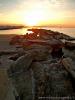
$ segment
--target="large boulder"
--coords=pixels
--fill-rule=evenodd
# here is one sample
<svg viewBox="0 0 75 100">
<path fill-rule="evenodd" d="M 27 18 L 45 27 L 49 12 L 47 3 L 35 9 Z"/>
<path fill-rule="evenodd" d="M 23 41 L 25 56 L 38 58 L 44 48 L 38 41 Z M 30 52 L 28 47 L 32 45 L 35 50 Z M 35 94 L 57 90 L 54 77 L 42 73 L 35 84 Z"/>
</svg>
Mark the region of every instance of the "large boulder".
<svg viewBox="0 0 75 100">
<path fill-rule="evenodd" d="M 46 63 L 42 62 L 44 63 L 40 62 L 36 62 L 32 63 L 31 68 L 32 68 L 33 82 L 33 90 L 35 94 L 34 95 L 37 100 L 37 97 L 49 97 L 47 96 L 55 97 L 59 97 L 70 96 L 74 95 L 73 92 L 74 94 L 73 90 L 72 85 L 70 78 L 69 76 L 68 78 L 68 73 L 64 68 L 61 63 L 56 63 L 58 62 L 53 63 L 52 64 L 50 60 L 50 64 L 48 61 L 48 63 L 44 62 Z"/>
<path fill-rule="evenodd" d="M 11 45 L 20 44 L 22 40 L 22 37 L 19 35 L 17 35 L 13 37 L 9 43 Z"/>
<path fill-rule="evenodd" d="M 49 51 L 46 49 L 39 48 L 37 49 L 27 50 L 30 52 L 34 52 L 34 53 L 33 57 L 34 61 L 43 61 L 47 59 L 49 55 Z"/>
<path fill-rule="evenodd" d="M 24 55 L 20 57 L 15 61 L 13 65 L 12 64 L 9 70 L 9 72 L 12 74 L 10 75 L 15 75 L 15 73 L 18 73 L 19 71 L 19 73 L 24 71 L 28 71 L 27 70 L 30 66 L 33 60 L 33 58 L 32 54 L 28 54 Z"/>
<path fill-rule="evenodd" d="M 14 64 L 12 64 L 8 71 L 8 73 L 12 82 L 14 85 L 18 93 L 21 100 L 32 100 L 32 83 L 30 71 L 29 71 L 31 63 L 32 63 L 33 59 L 32 53 L 31 55 L 30 53 L 25 55 L 24 55 L 20 57 L 16 60 Z"/>
<path fill-rule="evenodd" d="M 67 49 L 63 48 L 64 56 L 64 57 L 68 57 L 72 59 L 74 62 L 75 60 L 75 51 L 73 51 L 75 50 L 71 51 Z"/>
<path fill-rule="evenodd" d="M 59 62 L 55 61 L 39 61 L 39 62 L 34 60 L 35 53 L 34 52 L 30 52 L 30 53 L 24 56 L 23 56 L 17 60 L 14 66 L 14 69 L 11 76 L 11 73 L 10 75 L 17 90 L 21 99 L 22 100 L 22 99 L 26 100 L 30 100 L 31 97 L 31 99 L 32 100 L 32 98 L 36 98 L 37 99 L 39 97 L 44 96 L 48 97 L 49 96 L 54 96 L 52 97 L 56 96 L 58 97 L 71 96 L 73 95 L 74 97 L 74 94 L 71 81 L 70 78 L 69 76 L 68 78 L 68 71 L 65 70 L 64 66 L 65 64 L 60 62 L 59 60 Z M 32 75 L 32 79 L 31 77 Z"/>
<path fill-rule="evenodd" d="M 10 60 L 14 60 L 15 61 L 20 57 L 26 54 L 25 51 L 25 49 L 24 51 L 21 47 L 21 49 L 18 49 L 16 54 L 11 55 L 9 58 Z"/>
<path fill-rule="evenodd" d="M 75 79 L 75 67 L 73 62 L 71 58 L 64 58 L 62 61 L 62 63 L 66 70 L 71 74 L 74 79 Z"/>
</svg>

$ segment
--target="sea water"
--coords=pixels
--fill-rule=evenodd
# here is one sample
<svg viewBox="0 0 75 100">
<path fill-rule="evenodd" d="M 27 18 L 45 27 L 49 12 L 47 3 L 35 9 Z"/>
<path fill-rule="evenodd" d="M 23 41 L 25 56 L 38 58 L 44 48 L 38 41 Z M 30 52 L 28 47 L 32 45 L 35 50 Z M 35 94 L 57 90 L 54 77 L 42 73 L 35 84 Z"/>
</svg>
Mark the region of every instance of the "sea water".
<svg viewBox="0 0 75 100">
<path fill-rule="evenodd" d="M 72 37 L 75 37 L 75 28 L 56 28 L 46 27 L 42 27 L 45 29 L 50 29 L 51 30 L 60 32 L 68 35 Z M 0 30 L 0 34 L 23 34 L 21 35 L 26 34 L 27 28 L 23 28 L 21 29 L 17 29 L 5 30 Z"/>
</svg>

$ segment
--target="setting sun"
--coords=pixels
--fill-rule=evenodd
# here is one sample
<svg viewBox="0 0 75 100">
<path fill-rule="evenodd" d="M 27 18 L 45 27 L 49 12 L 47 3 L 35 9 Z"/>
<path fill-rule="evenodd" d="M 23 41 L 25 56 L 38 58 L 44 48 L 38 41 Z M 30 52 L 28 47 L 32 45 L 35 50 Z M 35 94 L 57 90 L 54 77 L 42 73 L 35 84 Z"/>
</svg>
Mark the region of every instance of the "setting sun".
<svg viewBox="0 0 75 100">
<path fill-rule="evenodd" d="M 38 25 L 43 18 L 40 12 L 38 12 L 34 10 L 33 12 L 30 11 L 27 15 L 25 19 L 25 24 L 27 24 L 29 26 L 33 26 Z"/>
<path fill-rule="evenodd" d="M 34 26 L 45 25 L 46 23 L 46 26 L 49 22 L 51 24 L 58 23 L 59 25 L 60 21 L 59 23 L 60 19 L 63 19 L 61 18 L 60 18 L 60 14 L 55 11 L 54 11 L 50 9 L 49 11 L 48 7 L 46 7 L 40 3 L 39 5 L 37 2 L 37 6 L 34 2 L 34 6 L 33 6 L 28 9 L 27 10 L 25 13 L 24 9 L 21 13 L 23 14 L 21 14 L 21 18 L 20 19 L 22 20 L 23 24 L 27 25 L 28 26 Z"/>
<path fill-rule="evenodd" d="M 27 24 L 29 26 L 34 26 L 38 24 L 39 20 L 36 14 L 37 13 L 31 13 L 33 14 L 28 14 L 26 18 L 25 24 Z"/>
<path fill-rule="evenodd" d="M 33 8 L 28 10 L 28 11 L 24 16 L 26 17 L 23 18 L 23 22 L 29 26 L 33 26 L 38 25 L 44 20 L 45 20 L 45 12 L 42 8 L 41 10 L 39 6 L 37 6 Z"/>
</svg>

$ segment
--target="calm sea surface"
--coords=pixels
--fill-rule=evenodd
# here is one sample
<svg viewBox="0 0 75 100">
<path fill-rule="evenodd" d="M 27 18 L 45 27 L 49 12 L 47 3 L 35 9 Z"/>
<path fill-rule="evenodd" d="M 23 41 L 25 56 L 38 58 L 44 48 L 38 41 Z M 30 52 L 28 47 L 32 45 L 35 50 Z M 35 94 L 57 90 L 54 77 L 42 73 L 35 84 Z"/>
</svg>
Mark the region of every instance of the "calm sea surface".
<svg viewBox="0 0 75 100">
<path fill-rule="evenodd" d="M 75 28 L 51 28 L 47 27 L 49 28 L 46 27 L 45 29 L 49 29 L 60 32 L 64 33 L 70 36 L 75 37 Z M 25 29 L 19 29 L 7 30 L 0 30 L 0 34 L 25 34 L 27 29 L 28 28 L 23 28 Z"/>
</svg>

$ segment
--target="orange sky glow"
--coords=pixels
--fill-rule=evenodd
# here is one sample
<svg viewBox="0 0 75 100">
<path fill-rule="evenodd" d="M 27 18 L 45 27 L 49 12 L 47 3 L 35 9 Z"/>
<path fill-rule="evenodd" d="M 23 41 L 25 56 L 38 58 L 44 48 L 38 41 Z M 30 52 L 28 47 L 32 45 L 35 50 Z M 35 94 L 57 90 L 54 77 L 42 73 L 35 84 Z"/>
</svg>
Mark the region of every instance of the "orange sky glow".
<svg viewBox="0 0 75 100">
<path fill-rule="evenodd" d="M 11 2 L 9 3 L 9 7 L 8 8 L 6 4 L 6 9 L 5 7 L 4 9 L 2 5 L 0 5 L 2 7 L 0 10 L 0 24 L 21 24 L 29 26 L 33 26 L 48 25 L 54 25 L 59 26 L 57 25 L 67 26 L 69 27 L 70 26 L 74 27 L 75 25 L 75 6 L 73 9 L 74 4 L 73 6 L 74 2 L 75 4 L 74 0 L 22 0 L 24 1 L 15 0 L 15 1 L 19 1 L 20 2 L 16 2 L 14 6 L 14 4 L 14 0 L 9 1 L 9 0 L 7 0 L 7 1 Z M 1 4 L 5 3 L 6 2 L 1 2 Z M 12 6 L 11 8 L 11 4 L 13 4 Z M 10 11 L 9 9 L 10 7 Z"/>
</svg>

